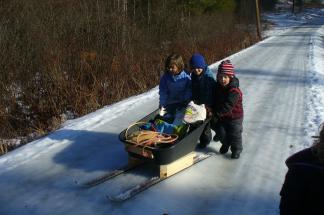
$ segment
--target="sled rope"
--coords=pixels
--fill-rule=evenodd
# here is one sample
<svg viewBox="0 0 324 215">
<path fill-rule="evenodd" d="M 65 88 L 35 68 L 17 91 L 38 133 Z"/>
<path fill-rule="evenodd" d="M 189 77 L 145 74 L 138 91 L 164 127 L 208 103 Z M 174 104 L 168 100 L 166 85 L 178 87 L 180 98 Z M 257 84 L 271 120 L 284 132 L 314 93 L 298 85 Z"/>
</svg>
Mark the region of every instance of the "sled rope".
<svg viewBox="0 0 324 215">
<path fill-rule="evenodd" d="M 152 145 L 160 144 L 161 143 L 172 144 L 178 139 L 178 135 L 174 134 L 168 134 L 154 131 L 146 130 L 142 130 L 134 132 L 128 136 L 128 132 L 130 128 L 139 124 L 144 124 L 147 122 L 137 122 L 132 124 L 126 129 L 125 134 L 125 140 L 130 143 L 134 144 L 134 148 L 139 146 L 143 147 L 143 152 L 144 154 L 144 149 L 148 147 L 151 148 Z"/>
</svg>

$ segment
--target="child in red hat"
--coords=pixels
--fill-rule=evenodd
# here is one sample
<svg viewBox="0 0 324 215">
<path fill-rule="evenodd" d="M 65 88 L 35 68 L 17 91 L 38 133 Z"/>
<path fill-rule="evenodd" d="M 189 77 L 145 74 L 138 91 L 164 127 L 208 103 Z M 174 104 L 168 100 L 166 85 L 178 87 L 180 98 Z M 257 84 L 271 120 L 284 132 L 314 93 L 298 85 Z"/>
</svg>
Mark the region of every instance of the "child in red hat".
<svg viewBox="0 0 324 215">
<path fill-rule="evenodd" d="M 231 158 L 234 159 L 238 159 L 243 149 L 242 144 L 243 116 L 242 93 L 239 87 L 239 81 L 234 72 L 234 67 L 230 60 L 222 61 L 218 68 L 217 79 L 215 94 L 214 99 L 213 98 L 214 103 L 212 109 L 213 116 L 212 123 L 212 128 L 216 133 L 213 141 L 219 141 L 223 144 L 220 149 L 220 153 L 223 154 L 228 153 L 229 147 L 232 153 Z"/>
</svg>

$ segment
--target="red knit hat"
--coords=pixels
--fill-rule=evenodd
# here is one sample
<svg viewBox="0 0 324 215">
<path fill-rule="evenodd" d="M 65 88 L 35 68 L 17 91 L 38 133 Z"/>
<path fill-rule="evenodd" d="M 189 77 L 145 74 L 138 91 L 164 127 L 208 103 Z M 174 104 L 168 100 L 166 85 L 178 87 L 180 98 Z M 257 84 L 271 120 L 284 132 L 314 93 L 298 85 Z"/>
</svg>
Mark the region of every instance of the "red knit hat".
<svg viewBox="0 0 324 215">
<path fill-rule="evenodd" d="M 231 60 L 224 60 L 226 61 L 222 61 L 218 68 L 218 73 L 220 74 L 224 74 L 228 75 L 233 76 L 235 75 L 234 71 L 234 67 L 230 61 Z"/>
</svg>

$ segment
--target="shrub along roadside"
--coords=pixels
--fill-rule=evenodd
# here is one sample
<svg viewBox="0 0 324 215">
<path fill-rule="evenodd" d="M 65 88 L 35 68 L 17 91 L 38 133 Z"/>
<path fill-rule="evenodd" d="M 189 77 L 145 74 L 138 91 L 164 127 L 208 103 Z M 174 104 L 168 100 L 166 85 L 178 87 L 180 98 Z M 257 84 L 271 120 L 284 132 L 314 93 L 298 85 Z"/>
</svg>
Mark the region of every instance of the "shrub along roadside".
<svg viewBox="0 0 324 215">
<path fill-rule="evenodd" d="M 228 11 L 215 13 L 211 10 L 200 10 L 199 15 L 193 15 L 192 8 L 182 5 L 175 7 L 175 1 L 161 1 L 147 5 L 134 5 L 128 4 L 128 9 L 133 5 L 132 10 L 126 10 L 114 1 L 98 1 L 94 4 L 74 0 L 68 1 L 47 0 L 40 3 L 35 0 L 28 0 L 24 1 L 15 0 L 4 3 L 0 8 L 0 26 L 3 30 L 0 34 L 0 50 L 2 58 L 0 60 L 0 101 L 0 138 L 7 139 L 27 136 L 31 134 L 38 136 L 58 128 L 65 119 L 62 114 L 69 113 L 74 117 L 83 115 L 109 104 L 114 103 L 124 98 L 144 92 L 157 85 L 162 71 L 164 58 L 172 52 L 179 52 L 187 61 L 192 53 L 198 51 L 205 55 L 209 63 L 214 62 L 254 43 L 257 39 L 238 20 L 233 13 Z"/>
</svg>

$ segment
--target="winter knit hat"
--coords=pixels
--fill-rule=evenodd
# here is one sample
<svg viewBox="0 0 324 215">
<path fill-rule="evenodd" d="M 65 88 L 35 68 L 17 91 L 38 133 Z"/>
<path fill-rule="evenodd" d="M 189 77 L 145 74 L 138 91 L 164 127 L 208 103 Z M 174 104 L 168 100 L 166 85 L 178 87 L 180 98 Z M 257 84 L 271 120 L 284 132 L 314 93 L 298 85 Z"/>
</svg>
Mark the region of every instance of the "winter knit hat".
<svg viewBox="0 0 324 215">
<path fill-rule="evenodd" d="M 230 61 L 231 60 L 224 60 L 226 61 L 222 61 L 218 68 L 218 73 L 220 74 L 224 74 L 228 75 L 233 76 L 235 75 L 234 71 L 234 67 Z"/>
<path fill-rule="evenodd" d="M 204 58 L 201 54 L 197 53 L 193 55 L 192 56 L 190 60 L 190 65 L 192 69 L 196 69 L 198 68 L 205 69 L 206 65 L 207 66 L 205 62 Z"/>
</svg>

